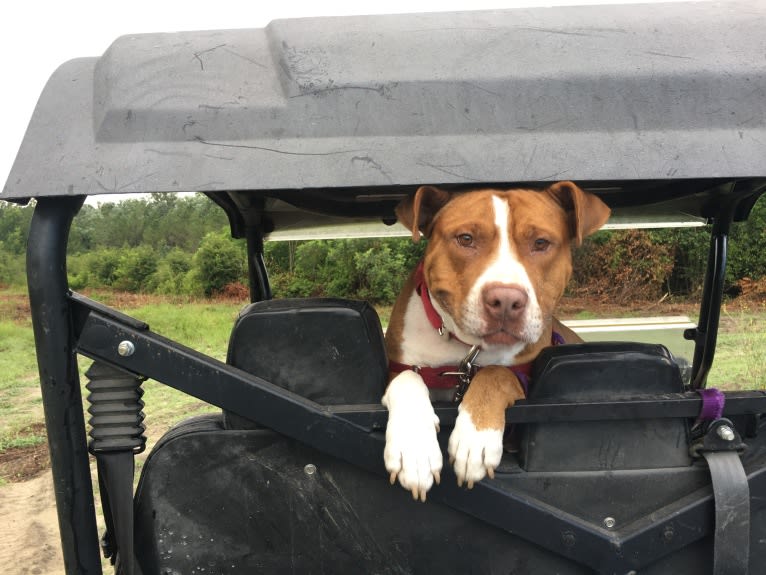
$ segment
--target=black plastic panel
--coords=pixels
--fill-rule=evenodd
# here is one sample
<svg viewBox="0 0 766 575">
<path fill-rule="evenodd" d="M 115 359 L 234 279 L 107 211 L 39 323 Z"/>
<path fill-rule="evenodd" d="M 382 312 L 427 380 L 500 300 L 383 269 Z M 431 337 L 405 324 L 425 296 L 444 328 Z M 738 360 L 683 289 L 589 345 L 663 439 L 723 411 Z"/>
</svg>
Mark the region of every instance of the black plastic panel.
<svg viewBox="0 0 766 575">
<path fill-rule="evenodd" d="M 590 531 L 607 533 L 597 515 L 611 501 L 616 521 L 612 554 L 600 567 L 598 553 L 588 554 L 588 543 L 579 530 L 560 529 L 547 534 L 563 543 L 562 551 L 586 557 L 591 567 L 583 566 L 525 540 L 529 533 L 510 534 L 429 499 L 425 504 L 412 501 L 410 494 L 379 477 L 267 430 L 224 430 L 220 416 L 207 416 L 181 423 L 158 442 L 144 466 L 136 498 L 136 548 L 143 575 L 159 573 L 218 573 L 222 575 L 260 573 L 314 573 L 429 574 L 502 573 L 511 575 L 616 573 L 623 574 L 635 569 L 643 575 L 711 574 L 713 549 L 711 538 L 702 536 L 710 525 L 697 524 L 698 537 L 679 547 L 678 540 L 690 528 L 681 512 L 695 501 L 711 496 L 707 488 L 699 489 L 700 475 L 692 470 L 669 472 L 664 481 L 607 471 L 582 474 L 583 482 L 566 483 L 566 474 L 509 474 L 497 479 L 500 489 L 518 490 L 527 480 L 539 481 L 549 493 L 564 490 L 568 499 L 582 498 L 583 504 L 599 496 L 605 501 L 594 509 Z M 753 508 L 750 571 L 755 574 L 766 559 L 766 514 L 758 503 Z M 656 500 L 658 511 L 626 516 L 632 502 L 650 507 L 648 500 Z M 663 523 L 659 537 L 648 539 L 640 530 L 649 522 Z M 642 562 L 643 554 L 663 557 L 650 565 Z M 565 517 L 569 511 L 549 507 L 550 515 Z"/>
</svg>

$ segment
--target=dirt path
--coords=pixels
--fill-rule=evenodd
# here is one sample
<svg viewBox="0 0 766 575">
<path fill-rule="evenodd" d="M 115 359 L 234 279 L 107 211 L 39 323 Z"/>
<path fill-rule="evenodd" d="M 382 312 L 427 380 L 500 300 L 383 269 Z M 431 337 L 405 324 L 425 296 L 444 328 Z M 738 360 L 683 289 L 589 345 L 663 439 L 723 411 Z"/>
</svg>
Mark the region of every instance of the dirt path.
<svg viewBox="0 0 766 575">
<path fill-rule="evenodd" d="M 0 487 L 0 566 L 1 571 L 7 575 L 63 575 L 64 573 L 51 473 L 47 471 L 36 478 L 17 483 L 9 483 Z"/>
</svg>

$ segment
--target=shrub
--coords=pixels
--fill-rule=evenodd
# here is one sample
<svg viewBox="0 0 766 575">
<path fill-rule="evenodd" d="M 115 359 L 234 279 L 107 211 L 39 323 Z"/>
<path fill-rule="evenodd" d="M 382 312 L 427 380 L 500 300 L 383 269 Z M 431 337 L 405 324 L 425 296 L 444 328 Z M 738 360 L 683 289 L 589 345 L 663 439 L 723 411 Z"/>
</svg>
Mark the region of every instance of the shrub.
<svg viewBox="0 0 766 575">
<path fill-rule="evenodd" d="M 365 251 L 354 254 L 354 262 L 359 282 L 356 296 L 374 303 L 389 304 L 394 301 L 409 270 L 406 268 L 405 255 L 400 253 L 393 253 L 390 247 L 386 245 L 372 247 Z"/>
<path fill-rule="evenodd" d="M 90 253 L 87 259 L 87 269 L 89 273 L 89 278 L 96 284 L 90 287 L 112 286 L 116 280 L 117 272 L 120 262 L 120 256 L 118 250 L 106 248 Z"/>
<path fill-rule="evenodd" d="M 245 252 L 241 243 L 230 238 L 228 230 L 218 232 L 212 232 L 205 235 L 193 259 L 193 273 L 204 294 L 209 296 L 221 291 L 227 284 L 246 281 Z"/>
<path fill-rule="evenodd" d="M 11 285 L 16 286 L 22 286 L 25 282 L 25 260 L 23 254 L 14 254 L 6 250 L 1 240 L 0 242 L 0 285 L 7 286 Z"/>
<path fill-rule="evenodd" d="M 653 241 L 650 233 L 642 230 L 621 230 L 610 232 L 601 232 L 585 242 L 580 250 L 575 251 L 572 289 L 577 292 L 595 296 L 620 304 L 624 304 L 634 300 L 644 300 L 657 299 L 662 295 L 674 265 L 673 251 L 670 245 L 657 243 Z"/>
<path fill-rule="evenodd" d="M 180 295 L 178 294 L 190 295 L 186 288 L 185 281 L 186 276 L 192 268 L 192 255 L 174 247 L 158 264 L 157 269 L 150 279 L 148 289 L 154 293 L 165 295 Z"/>
<path fill-rule="evenodd" d="M 151 276 L 156 272 L 158 264 L 156 252 L 149 246 L 139 246 L 139 247 L 121 250 L 121 253 L 115 273 L 115 278 L 113 284 L 116 288 L 128 291 L 137 292 L 146 292 L 149 285 Z"/>
</svg>

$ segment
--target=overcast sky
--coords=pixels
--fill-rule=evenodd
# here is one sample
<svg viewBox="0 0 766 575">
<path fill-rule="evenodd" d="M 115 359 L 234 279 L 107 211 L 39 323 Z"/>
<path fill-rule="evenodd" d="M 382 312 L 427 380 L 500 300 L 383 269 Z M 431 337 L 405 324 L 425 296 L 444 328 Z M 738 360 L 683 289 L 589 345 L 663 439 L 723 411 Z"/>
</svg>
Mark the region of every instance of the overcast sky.
<svg viewBox="0 0 766 575">
<path fill-rule="evenodd" d="M 192 0 L 182 2 L 157 0 L 90 0 L 27 0 L 20 2 L 4 2 L 0 14 L 0 56 L 2 60 L 2 81 L 0 85 L 0 185 L 4 185 L 37 100 L 47 80 L 58 65 L 72 58 L 101 55 L 116 37 L 130 33 L 239 28 L 262 28 L 274 19 L 310 16 L 422 12 L 538 6 L 625 3 L 624 0 L 509 0 L 387 0 L 383 2 L 371 0 L 326 0 L 309 2 L 296 0 L 249 0 L 245 1 L 219 0 L 215 2 Z"/>
</svg>

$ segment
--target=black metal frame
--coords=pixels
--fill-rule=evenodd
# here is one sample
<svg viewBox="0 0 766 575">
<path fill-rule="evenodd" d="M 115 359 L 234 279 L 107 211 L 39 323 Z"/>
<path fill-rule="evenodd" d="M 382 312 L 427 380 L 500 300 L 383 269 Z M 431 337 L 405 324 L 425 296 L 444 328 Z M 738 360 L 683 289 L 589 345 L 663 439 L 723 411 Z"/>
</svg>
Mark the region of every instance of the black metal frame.
<svg viewBox="0 0 766 575">
<path fill-rule="evenodd" d="M 101 572 L 98 540 L 79 377 L 75 352 L 76 343 L 66 273 L 66 251 L 69 230 L 72 220 L 83 204 L 84 198 L 40 199 L 36 205 L 31 224 L 27 252 L 27 267 L 28 287 L 40 378 L 65 569 L 67 574 Z"/>
<path fill-rule="evenodd" d="M 707 270 L 703 290 L 698 327 L 687 331 L 684 337 L 695 341 L 695 348 L 692 367 L 691 384 L 692 389 L 700 389 L 705 387 L 708 374 L 711 369 L 716 347 L 721 305 L 723 295 L 726 265 L 728 252 L 728 239 L 736 205 L 732 200 L 722 206 L 718 215 L 714 218 L 708 255 Z"/>
<path fill-rule="evenodd" d="M 76 353 L 127 371 L 156 380 L 222 408 L 258 422 L 282 434 L 361 467 L 384 476 L 382 453 L 386 414 L 382 405 L 322 406 L 149 331 L 148 325 L 68 291 L 66 271 L 66 245 L 70 225 L 84 198 L 45 198 L 38 200 L 30 231 L 27 266 L 30 299 L 66 573 L 99 573 L 101 569 Z M 430 497 L 579 562 L 606 571 L 632 565 L 636 568 L 712 533 L 712 495 L 666 508 L 655 522 L 631 526 L 630 532 L 602 529 L 526 496 L 509 494 L 490 482 L 480 482 L 469 494 L 459 488 L 447 468 L 443 483 L 432 491 Z M 507 411 L 508 422 L 564 421 L 650 417 L 693 417 L 699 413 L 701 401 L 695 392 L 685 394 L 637 397 L 633 400 L 587 403 L 521 403 Z M 714 355 L 725 264 L 728 229 L 734 212 L 733 205 L 721 211 L 713 226 L 709 274 L 706 280 L 699 329 L 690 334 L 696 342 L 693 370 L 693 388 L 703 387 Z M 261 236 L 257 224 L 248 226 L 248 242 L 251 247 L 251 295 L 255 300 L 270 295 L 261 255 Z M 727 395 L 726 416 L 766 413 L 766 392 L 740 392 Z M 766 469 L 755 469 L 748 477 L 752 490 L 766 489 Z M 436 409 L 444 426 L 455 422 L 456 408 L 443 406 Z M 662 546 L 655 545 L 672 517 L 674 526 L 673 542 Z M 129 340 L 136 350 L 129 356 L 119 354 L 118 345 Z"/>
</svg>

